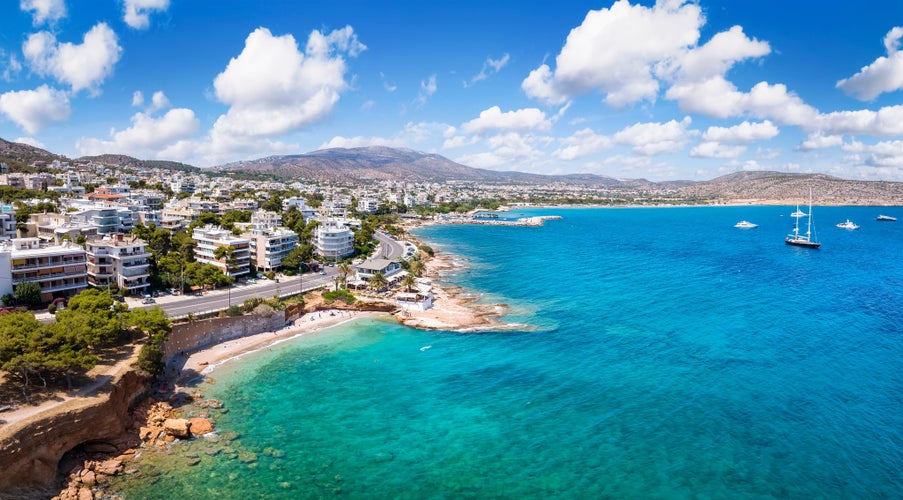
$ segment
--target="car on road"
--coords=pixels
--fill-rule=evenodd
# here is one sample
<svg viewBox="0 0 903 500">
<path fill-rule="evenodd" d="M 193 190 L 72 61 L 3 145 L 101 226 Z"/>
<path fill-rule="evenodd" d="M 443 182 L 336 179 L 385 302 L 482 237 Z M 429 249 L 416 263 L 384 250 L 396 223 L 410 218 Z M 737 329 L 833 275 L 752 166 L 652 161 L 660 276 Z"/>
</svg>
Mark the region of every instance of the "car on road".
<svg viewBox="0 0 903 500">
<path fill-rule="evenodd" d="M 150 297 L 147 297 L 142 300 L 142 304 L 153 304 L 156 302 L 154 298 Z"/>
<path fill-rule="evenodd" d="M 327 274 L 325 270 L 321 270 L 319 274 L 321 275 L 325 275 Z"/>
<path fill-rule="evenodd" d="M 257 282 L 257 280 L 253 278 L 249 278 L 247 281 L 248 284 L 256 284 Z"/>
</svg>

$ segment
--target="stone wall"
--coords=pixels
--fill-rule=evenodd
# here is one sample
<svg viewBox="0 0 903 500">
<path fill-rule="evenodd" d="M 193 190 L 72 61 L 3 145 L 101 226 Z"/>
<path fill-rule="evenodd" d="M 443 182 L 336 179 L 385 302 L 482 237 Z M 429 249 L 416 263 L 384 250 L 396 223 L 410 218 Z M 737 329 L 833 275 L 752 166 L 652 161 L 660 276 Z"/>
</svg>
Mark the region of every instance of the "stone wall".
<svg viewBox="0 0 903 500">
<path fill-rule="evenodd" d="M 111 380 L 111 391 L 102 391 L 96 396 L 73 399 L 49 411 L 38 419 L 0 427 L 0 498 L 35 497 L 49 498 L 60 491 L 55 486 L 58 464 L 64 454 L 82 443 L 98 441 L 112 441 L 122 436 L 130 422 L 129 408 L 148 388 L 148 379 L 134 371 L 128 370 Z"/>
<path fill-rule="evenodd" d="M 173 325 L 173 330 L 163 347 L 164 351 L 164 358 L 169 358 L 182 351 L 191 351 L 234 339 L 263 332 L 280 330 L 285 326 L 286 318 L 284 311 L 274 311 L 270 316 L 250 315 L 232 317 L 212 318 Z"/>
</svg>

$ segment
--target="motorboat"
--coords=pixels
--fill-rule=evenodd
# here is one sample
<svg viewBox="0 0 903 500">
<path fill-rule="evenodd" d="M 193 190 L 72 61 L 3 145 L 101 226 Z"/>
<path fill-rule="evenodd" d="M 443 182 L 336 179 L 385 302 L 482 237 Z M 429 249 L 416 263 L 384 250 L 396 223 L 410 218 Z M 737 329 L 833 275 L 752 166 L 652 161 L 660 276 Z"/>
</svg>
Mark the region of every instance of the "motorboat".
<svg viewBox="0 0 903 500">
<path fill-rule="evenodd" d="M 734 227 L 739 228 L 753 228 L 758 227 L 758 225 L 754 223 L 744 220 L 742 220 L 734 225 Z"/>
<path fill-rule="evenodd" d="M 848 219 L 845 222 L 836 224 L 836 227 L 843 229 L 851 230 L 855 230 L 861 227 L 857 225 Z"/>
<path fill-rule="evenodd" d="M 880 215 L 875 219 L 878 221 L 894 221 L 898 220 L 894 217 L 885 215 Z"/>
</svg>

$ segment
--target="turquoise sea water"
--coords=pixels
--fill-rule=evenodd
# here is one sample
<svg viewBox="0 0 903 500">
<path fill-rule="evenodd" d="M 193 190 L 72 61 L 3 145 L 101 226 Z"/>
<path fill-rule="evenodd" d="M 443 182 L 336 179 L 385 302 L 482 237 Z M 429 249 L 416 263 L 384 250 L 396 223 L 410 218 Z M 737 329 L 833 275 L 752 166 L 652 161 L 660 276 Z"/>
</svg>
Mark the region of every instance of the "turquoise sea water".
<svg viewBox="0 0 903 500">
<path fill-rule="evenodd" d="M 900 498 L 903 491 L 903 223 L 875 222 L 877 213 L 903 216 L 903 208 L 815 207 L 820 251 L 787 247 L 782 239 L 792 226 L 791 207 L 720 207 L 716 208 L 564 209 L 529 210 L 526 215 L 563 215 L 543 227 L 433 226 L 416 232 L 436 248 L 459 256 L 468 266 L 447 279 L 512 309 L 507 321 L 531 326 L 514 331 L 468 334 L 412 330 L 389 321 L 364 320 L 294 341 L 218 369 L 204 393 L 223 400 L 229 412 L 216 418 L 219 431 L 238 433 L 230 451 L 204 451 L 205 443 L 193 444 L 199 463 L 188 467 L 178 454 L 142 464 L 144 479 L 121 485 L 128 498 L 320 498 L 607 498 Z M 857 231 L 840 230 L 833 225 L 848 218 L 863 226 Z M 731 227 L 742 218 L 761 225 L 749 231 Z"/>
</svg>

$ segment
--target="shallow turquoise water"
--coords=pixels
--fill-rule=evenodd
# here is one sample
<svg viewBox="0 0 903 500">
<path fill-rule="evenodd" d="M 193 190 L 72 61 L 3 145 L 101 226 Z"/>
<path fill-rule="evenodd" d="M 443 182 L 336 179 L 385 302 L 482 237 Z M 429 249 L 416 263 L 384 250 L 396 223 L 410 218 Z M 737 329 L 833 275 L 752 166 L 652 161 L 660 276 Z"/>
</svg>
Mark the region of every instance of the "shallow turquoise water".
<svg viewBox="0 0 903 500">
<path fill-rule="evenodd" d="M 903 491 L 903 260 L 903 225 L 876 222 L 875 216 L 895 209 L 832 207 L 814 209 L 822 249 L 815 251 L 785 246 L 782 239 L 790 228 L 792 207 L 532 210 L 526 213 L 563 215 L 542 227 L 436 226 L 417 231 L 434 246 L 466 259 L 467 269 L 449 276 L 451 281 L 511 307 L 510 322 L 532 325 L 520 331 L 471 334 L 417 331 L 386 321 L 365 320 L 292 342 L 216 370 L 206 395 L 222 399 L 230 411 L 216 419 L 219 430 L 239 433 L 234 447 L 257 455 L 249 464 L 221 453 L 148 482 L 126 485 L 128 498 L 268 497 L 433 498 L 480 497 L 535 498 L 690 498 L 829 498 L 900 497 Z M 848 217 L 863 227 L 851 233 L 832 226 Z M 743 218 L 761 227 L 744 231 L 731 226 Z"/>
</svg>

